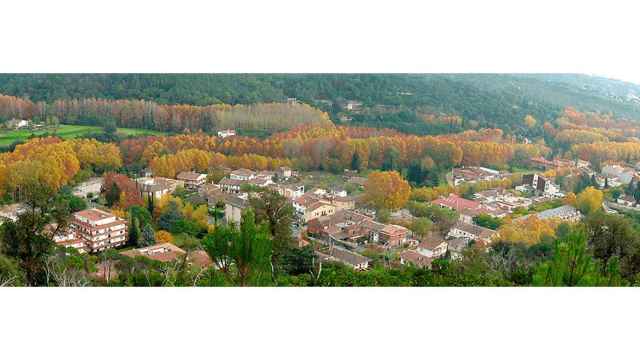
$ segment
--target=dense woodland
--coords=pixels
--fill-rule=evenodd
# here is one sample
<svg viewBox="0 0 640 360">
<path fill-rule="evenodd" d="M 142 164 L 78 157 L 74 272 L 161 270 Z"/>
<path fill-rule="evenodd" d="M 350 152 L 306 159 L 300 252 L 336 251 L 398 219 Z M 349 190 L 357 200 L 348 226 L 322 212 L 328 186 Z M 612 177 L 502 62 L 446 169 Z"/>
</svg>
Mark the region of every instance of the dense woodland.
<svg viewBox="0 0 640 360">
<path fill-rule="evenodd" d="M 200 106 L 228 104 L 247 104 L 284 102 L 290 97 L 317 107 L 331 115 L 334 121 L 343 110 L 343 100 L 361 101 L 366 110 L 353 116 L 354 123 L 369 126 L 395 128 L 405 132 L 424 134 L 442 133 L 450 129 L 452 124 L 437 126 L 422 121 L 425 116 L 444 114 L 459 116 L 464 122 L 457 127 L 464 129 L 479 127 L 498 127 L 509 133 L 520 133 L 528 131 L 519 120 L 528 114 L 542 121 L 554 119 L 566 106 L 573 106 L 584 111 L 610 112 L 619 117 L 640 118 L 640 104 L 627 98 L 628 95 L 640 96 L 640 88 L 634 84 L 580 75 L 513 75 L 357 74 L 100 74 L 2 74 L 0 78 L 0 93 L 53 104 L 57 100 L 69 101 L 75 99 L 142 100 L 165 105 L 184 104 Z M 182 130 L 181 126 L 169 126 L 164 128 Z"/>
</svg>

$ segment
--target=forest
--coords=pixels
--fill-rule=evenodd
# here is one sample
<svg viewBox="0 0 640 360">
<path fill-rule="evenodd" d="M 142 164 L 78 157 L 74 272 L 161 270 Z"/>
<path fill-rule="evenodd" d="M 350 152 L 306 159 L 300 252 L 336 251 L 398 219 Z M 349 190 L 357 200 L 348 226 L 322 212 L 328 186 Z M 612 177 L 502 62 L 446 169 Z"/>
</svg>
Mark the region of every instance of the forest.
<svg viewBox="0 0 640 360">
<path fill-rule="evenodd" d="M 550 75 L 485 74 L 481 75 L 461 74 L 1 74 L 0 79 L 0 93 L 51 104 L 58 100 L 65 101 L 76 99 L 137 100 L 157 103 L 161 105 L 182 104 L 200 106 L 286 102 L 290 97 L 329 113 L 334 122 L 344 110 L 344 101 L 351 100 L 362 102 L 365 111 L 353 115 L 353 121 L 364 126 L 387 127 L 418 134 L 432 134 L 445 132 L 448 127 L 438 128 L 420 121 L 425 115 L 442 114 L 460 116 L 464 121 L 462 129 L 490 127 L 499 127 L 507 133 L 526 133 L 527 129 L 519 120 L 530 114 L 541 121 L 555 119 L 565 107 L 571 106 L 587 112 L 609 112 L 618 117 L 640 119 L 640 103 L 626 99 L 628 95 L 640 96 L 640 89 L 637 85 L 578 74 Z M 159 129 L 182 129 L 182 125 Z"/>
</svg>

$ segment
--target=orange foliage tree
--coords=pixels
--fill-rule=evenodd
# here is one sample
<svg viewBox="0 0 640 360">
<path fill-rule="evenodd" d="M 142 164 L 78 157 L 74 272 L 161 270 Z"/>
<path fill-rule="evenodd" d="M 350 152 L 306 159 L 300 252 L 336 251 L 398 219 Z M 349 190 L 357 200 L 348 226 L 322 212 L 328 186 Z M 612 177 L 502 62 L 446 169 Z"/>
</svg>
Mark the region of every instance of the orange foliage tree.
<svg viewBox="0 0 640 360">
<path fill-rule="evenodd" d="M 376 208 L 381 209 L 398 209 L 405 205 L 408 200 L 411 193 L 411 189 L 409 183 L 401 177 L 399 173 L 395 171 L 387 171 L 385 172 L 374 172 L 369 175 L 365 187 L 365 198 L 367 202 Z"/>
</svg>

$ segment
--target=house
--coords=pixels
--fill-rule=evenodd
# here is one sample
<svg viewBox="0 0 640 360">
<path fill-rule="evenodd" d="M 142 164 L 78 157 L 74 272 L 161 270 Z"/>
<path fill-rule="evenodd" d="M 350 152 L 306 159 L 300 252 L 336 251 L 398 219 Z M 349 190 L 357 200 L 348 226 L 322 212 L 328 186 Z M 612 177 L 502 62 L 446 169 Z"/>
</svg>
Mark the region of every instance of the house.
<svg viewBox="0 0 640 360">
<path fill-rule="evenodd" d="M 5 121 L 5 126 L 9 129 L 13 129 L 15 130 L 27 127 L 31 124 L 29 120 L 19 119 L 12 119 L 6 122 Z"/>
<path fill-rule="evenodd" d="M 341 188 L 332 188 L 331 191 L 331 195 L 333 195 L 337 197 L 345 197 L 347 196 L 347 192 L 345 189 Z"/>
<path fill-rule="evenodd" d="M 337 261 L 349 266 L 356 270 L 364 270 L 368 269 L 370 260 L 366 257 L 350 251 L 340 248 L 336 246 L 332 246 L 326 254 L 321 252 L 316 252 L 316 255 L 319 257 L 320 261 Z"/>
<path fill-rule="evenodd" d="M 351 210 L 339 210 L 332 215 L 320 217 L 309 221 L 307 229 L 309 233 L 325 239 L 342 242 L 346 242 L 350 244 L 359 243 L 379 243 L 388 247 L 396 247 L 405 243 L 409 237 L 409 230 L 401 226 L 384 224 L 375 221 L 370 217 Z"/>
<path fill-rule="evenodd" d="M 352 176 L 347 179 L 347 181 L 348 183 L 357 185 L 362 187 L 365 186 L 366 182 L 367 182 L 367 178 L 362 177 L 358 176 Z"/>
<path fill-rule="evenodd" d="M 484 207 L 494 211 L 489 211 L 490 214 L 497 217 L 503 217 L 511 212 L 517 207 L 527 208 L 533 203 L 532 200 L 524 197 L 514 195 L 514 194 L 503 189 L 489 189 L 491 190 L 482 191 L 474 194 L 474 198 L 481 203 Z"/>
<path fill-rule="evenodd" d="M 362 107 L 363 103 L 358 101 L 352 100 L 348 100 L 345 104 L 345 109 L 349 111 L 354 111 L 352 112 L 360 111 Z"/>
<path fill-rule="evenodd" d="M 173 193 L 176 189 L 179 183 L 179 181 L 171 179 L 159 177 L 154 178 L 140 178 L 136 180 L 139 185 L 141 196 L 145 199 L 153 197 L 155 199 L 159 199 L 164 195 Z"/>
<path fill-rule="evenodd" d="M 345 196 L 328 196 L 330 197 L 325 197 L 332 205 L 336 207 L 337 210 L 347 210 L 354 209 L 355 207 L 355 200 L 353 197 Z"/>
<path fill-rule="evenodd" d="M 206 182 L 206 174 L 202 174 L 191 171 L 187 171 L 177 174 L 177 180 L 184 182 L 184 187 L 188 189 L 197 189 Z"/>
<path fill-rule="evenodd" d="M 273 180 L 272 182 L 272 177 L 266 176 L 258 176 L 246 182 L 247 184 L 259 187 L 266 187 L 269 185 L 274 184 Z"/>
<path fill-rule="evenodd" d="M 27 209 L 25 205 L 21 203 L 17 203 L 13 204 L 7 205 L 0 207 L 0 225 L 6 220 L 17 221 L 20 214 L 24 213 Z"/>
<path fill-rule="evenodd" d="M 486 243 L 490 243 L 492 238 L 496 233 L 496 231 L 473 224 L 468 223 L 460 221 L 458 221 L 450 230 L 446 237 L 455 238 L 460 238 L 465 239 L 469 241 L 481 241 Z"/>
<path fill-rule="evenodd" d="M 584 166 L 584 160 L 581 164 L 578 160 L 578 163 L 571 160 L 563 159 L 559 159 L 547 160 L 541 156 L 533 157 L 529 159 L 530 164 L 535 167 L 542 168 L 546 170 L 550 169 L 554 169 L 578 166 L 576 165 Z"/>
<path fill-rule="evenodd" d="M 334 214 L 337 208 L 330 203 L 323 200 L 319 200 L 312 203 L 304 209 L 302 216 L 304 223 L 306 223 L 314 219 L 325 216 L 330 216 Z"/>
<path fill-rule="evenodd" d="M 620 183 L 626 185 L 632 181 L 635 176 L 635 172 L 633 169 L 625 167 L 618 165 L 608 165 L 603 167 L 601 172 L 603 176 L 607 178 L 616 180 Z"/>
<path fill-rule="evenodd" d="M 126 221 L 106 211 L 94 208 L 80 211 L 73 214 L 70 224 L 71 228 L 76 231 L 76 236 L 84 242 L 88 252 L 98 252 L 107 249 L 121 246 L 125 244 L 127 240 L 127 225 Z"/>
<path fill-rule="evenodd" d="M 236 131 L 232 129 L 225 129 L 223 130 L 219 130 L 217 133 L 218 137 L 223 138 L 223 139 L 227 137 L 234 136 L 236 135 Z"/>
<path fill-rule="evenodd" d="M 616 203 L 627 207 L 635 207 L 637 202 L 633 196 L 626 194 L 624 194 L 617 199 L 616 198 Z"/>
<path fill-rule="evenodd" d="M 379 232 L 379 242 L 387 246 L 392 247 L 397 247 L 405 243 L 409 238 L 409 230 L 402 226 L 391 224 L 386 224 Z"/>
<path fill-rule="evenodd" d="M 286 198 L 294 200 L 303 195 L 305 191 L 304 185 L 296 184 L 288 184 L 286 185 L 273 185 L 273 189 Z"/>
<path fill-rule="evenodd" d="M 241 169 L 232 170 L 228 177 L 233 180 L 246 181 L 248 181 L 255 178 L 257 174 L 253 171 L 248 169 L 241 168 Z"/>
<path fill-rule="evenodd" d="M 96 177 L 88 180 L 77 185 L 73 190 L 73 195 L 80 197 L 85 198 L 89 197 L 89 195 L 96 195 L 100 194 L 102 187 L 104 182 L 102 177 Z"/>
<path fill-rule="evenodd" d="M 121 254 L 129 257 L 133 257 L 142 256 L 154 260 L 162 262 L 167 262 L 174 261 L 187 253 L 184 250 L 171 243 L 161 243 L 153 245 L 147 247 L 129 250 L 121 252 Z"/>
<path fill-rule="evenodd" d="M 502 179 L 510 175 L 507 173 L 501 172 L 496 170 L 483 167 L 463 167 L 461 168 L 456 168 L 452 169 L 452 177 L 454 186 L 457 186 L 463 183 L 475 183 L 481 181 L 486 181 L 497 180 Z"/>
<path fill-rule="evenodd" d="M 441 197 L 432 201 L 431 203 L 438 206 L 452 210 L 457 211 L 462 219 L 466 222 L 471 222 L 473 217 L 481 213 L 483 208 L 481 203 L 476 201 L 463 198 L 454 193 L 450 193 L 447 197 Z"/>
<path fill-rule="evenodd" d="M 408 264 L 412 264 L 414 266 L 418 268 L 431 268 L 431 264 L 434 259 L 433 257 L 426 256 L 414 250 L 406 250 L 400 253 L 400 263 L 404 265 Z"/>
<path fill-rule="evenodd" d="M 249 206 L 249 202 L 246 198 L 238 196 L 230 195 L 225 198 L 225 219 L 228 224 L 240 224 L 242 217 L 242 212 Z"/>
<path fill-rule="evenodd" d="M 291 177 L 292 175 L 292 169 L 288 167 L 281 167 L 277 169 L 276 173 L 278 178 L 283 179 L 287 179 Z"/>
<path fill-rule="evenodd" d="M 527 215 L 520 217 L 515 220 L 520 221 L 524 220 L 530 216 L 537 216 L 541 220 L 553 219 L 558 220 L 570 222 L 575 222 L 581 220 L 582 216 L 580 212 L 574 207 L 570 205 L 564 205 L 559 207 L 547 210 L 534 214 Z"/>
<path fill-rule="evenodd" d="M 247 182 L 245 180 L 241 180 L 229 178 L 223 178 L 218 184 L 223 192 L 232 193 L 239 193 L 241 190 L 241 186 Z"/>
<path fill-rule="evenodd" d="M 421 255 L 432 258 L 437 258 L 442 256 L 446 253 L 448 246 L 447 242 L 445 240 L 442 236 L 432 233 L 425 237 L 419 244 L 416 250 Z"/>
</svg>

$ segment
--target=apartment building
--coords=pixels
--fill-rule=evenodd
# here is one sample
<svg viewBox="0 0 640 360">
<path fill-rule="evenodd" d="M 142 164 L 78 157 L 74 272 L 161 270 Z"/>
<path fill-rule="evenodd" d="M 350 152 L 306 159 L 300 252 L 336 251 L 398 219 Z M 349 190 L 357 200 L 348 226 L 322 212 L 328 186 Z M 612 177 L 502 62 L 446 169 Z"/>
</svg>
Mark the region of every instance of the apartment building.
<svg viewBox="0 0 640 360">
<path fill-rule="evenodd" d="M 88 209 L 74 213 L 70 226 L 76 233 L 77 238 L 82 240 L 85 244 L 85 247 L 88 252 L 99 252 L 107 249 L 121 246 L 125 244 L 127 240 L 127 225 L 126 221 L 106 211 L 98 209 Z"/>
</svg>

